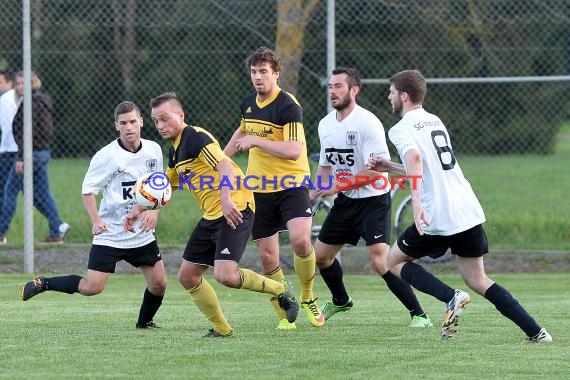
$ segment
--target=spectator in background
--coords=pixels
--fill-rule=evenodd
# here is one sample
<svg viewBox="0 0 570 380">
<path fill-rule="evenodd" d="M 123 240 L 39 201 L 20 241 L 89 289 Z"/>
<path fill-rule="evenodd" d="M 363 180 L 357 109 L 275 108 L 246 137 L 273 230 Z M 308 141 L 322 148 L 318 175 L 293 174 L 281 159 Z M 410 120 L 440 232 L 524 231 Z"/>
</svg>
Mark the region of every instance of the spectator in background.
<svg viewBox="0 0 570 380">
<path fill-rule="evenodd" d="M 12 87 L 12 78 L 10 74 L 5 71 L 0 71 L 0 104 L 0 126 L 1 130 L 0 151 L 0 225 L 5 224 L 3 223 L 5 213 L 3 203 L 6 181 L 11 170 L 13 170 L 17 155 L 18 148 L 13 136 L 12 129 L 12 125 L 14 117 L 18 109 L 21 97 Z M 0 245 L 8 243 L 5 234 L 6 230 L 0 230 Z"/>
<path fill-rule="evenodd" d="M 31 75 L 32 100 L 33 166 L 33 184 L 34 189 L 33 199 L 34 205 L 49 221 L 49 235 L 40 242 L 50 244 L 58 244 L 63 243 L 66 234 L 70 228 L 69 224 L 61 221 L 56 204 L 50 190 L 47 166 L 51 156 L 49 145 L 54 131 L 52 113 L 52 101 L 50 97 L 39 91 L 41 87 L 41 81 L 33 71 Z M 0 236 L 5 236 L 16 209 L 18 192 L 23 190 L 23 173 L 24 169 L 23 156 L 23 102 L 20 103 L 12 124 L 14 139 L 17 145 L 18 154 L 13 169 L 8 173 L 4 190 L 2 219 L 0 221 Z M 15 75 L 16 89 L 17 96 L 22 97 L 24 89 L 24 75 L 22 71 Z"/>
<path fill-rule="evenodd" d="M 10 73 L 4 70 L 0 70 L 0 96 L 13 88 L 13 84 L 12 77 Z"/>
</svg>

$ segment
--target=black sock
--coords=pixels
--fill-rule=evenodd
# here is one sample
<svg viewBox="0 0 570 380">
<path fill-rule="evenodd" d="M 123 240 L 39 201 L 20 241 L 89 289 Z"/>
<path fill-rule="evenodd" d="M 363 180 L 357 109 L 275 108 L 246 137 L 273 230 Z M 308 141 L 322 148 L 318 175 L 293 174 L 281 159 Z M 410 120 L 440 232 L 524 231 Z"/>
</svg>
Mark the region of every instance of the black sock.
<svg viewBox="0 0 570 380">
<path fill-rule="evenodd" d="M 335 258 L 331 266 L 327 268 L 319 268 L 320 273 L 325 283 L 331 292 L 332 296 L 332 300 L 335 305 L 339 306 L 343 306 L 347 304 L 349 300 L 349 297 L 345 288 L 343 281 L 343 272 L 342 267 L 339 261 Z"/>
<path fill-rule="evenodd" d="M 428 294 L 445 303 L 448 303 L 454 296 L 455 290 L 441 281 L 432 274 L 426 271 L 422 266 L 412 262 L 408 262 L 403 265 L 400 273 L 403 280 L 421 292 Z"/>
<path fill-rule="evenodd" d="M 146 287 L 145 291 L 142 304 L 140 310 L 137 325 L 144 325 L 152 320 L 154 316 L 160 307 L 161 306 L 164 295 L 153 295 Z"/>
<path fill-rule="evenodd" d="M 45 278 L 45 282 L 46 290 L 56 291 L 71 294 L 78 292 L 79 281 L 83 278 L 78 275 L 65 275 L 67 276 L 62 276 L 47 278 Z"/>
<path fill-rule="evenodd" d="M 532 337 L 536 335 L 540 332 L 540 327 L 536 322 L 512 295 L 509 291 L 498 284 L 494 283 L 487 290 L 483 296 L 492 303 L 500 313 L 512 321 L 525 332 L 527 336 Z"/>
<path fill-rule="evenodd" d="M 400 301 L 406 308 L 409 311 L 411 316 L 417 316 L 424 315 L 424 312 L 421 307 L 418 300 L 413 291 L 410 285 L 404 282 L 397 277 L 389 271 L 382 276 L 388 287 L 392 292 Z"/>
</svg>

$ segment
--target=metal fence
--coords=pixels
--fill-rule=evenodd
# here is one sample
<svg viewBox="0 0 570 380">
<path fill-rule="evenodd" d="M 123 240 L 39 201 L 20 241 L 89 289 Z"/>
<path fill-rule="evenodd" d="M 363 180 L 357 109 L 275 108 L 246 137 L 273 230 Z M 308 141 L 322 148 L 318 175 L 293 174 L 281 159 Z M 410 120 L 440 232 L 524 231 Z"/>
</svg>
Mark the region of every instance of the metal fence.
<svg viewBox="0 0 570 380">
<path fill-rule="evenodd" d="M 291 55 L 282 77 L 287 79 L 286 88 L 295 92 L 303 106 L 310 150 L 318 149 L 316 124 L 326 112 L 327 48 L 327 1 L 295 0 L 32 0 L 32 66 L 44 82 L 44 90 L 54 98 L 57 136 L 52 145 L 55 157 L 89 156 L 114 135 L 112 111 L 118 102 L 128 98 L 138 102 L 148 117 L 148 99 L 164 91 L 175 90 L 184 101 L 190 121 L 211 129 L 223 142 L 227 140 L 239 121 L 238 101 L 252 89 L 243 63 L 247 55 L 261 44 Z M 388 78 L 401 69 L 419 68 L 427 78 L 538 77 L 538 81 L 457 82 L 430 85 L 426 106 L 442 116 L 455 136 L 457 152 L 492 154 L 513 153 L 550 153 L 553 137 L 568 112 L 568 83 L 564 81 L 570 67 L 570 5 L 568 1 L 423 1 L 337 0 L 335 8 L 336 64 L 357 67 L 365 79 L 371 79 L 362 89 L 361 103 L 377 114 L 387 127 L 396 121 L 386 100 L 387 84 L 374 84 L 374 79 Z M 22 31 L 21 0 L 3 0 L 0 15 L 0 69 L 19 70 L 22 64 Z M 158 138 L 149 122 L 144 136 Z M 561 81 L 550 81 L 544 76 L 563 76 Z"/>
<path fill-rule="evenodd" d="M 133 100 L 141 106 L 146 122 L 142 137 L 161 140 L 150 122 L 148 100 L 165 91 L 175 90 L 183 101 L 189 122 L 208 128 L 225 144 L 239 123 L 239 102 L 252 88 L 244 62 L 248 54 L 261 45 L 276 49 L 284 60 L 281 85 L 287 90 L 295 93 L 303 107 L 309 151 L 318 151 L 317 122 L 327 113 L 327 43 L 333 35 L 336 66 L 355 66 L 365 79 L 360 98 L 360 104 L 376 113 L 387 128 L 397 122 L 387 100 L 388 88 L 385 79 L 403 69 L 418 68 L 430 79 L 426 107 L 439 115 L 450 129 L 457 154 L 547 154 L 552 152 L 555 134 L 569 115 L 570 92 L 567 80 L 570 69 L 570 2 L 547 0 L 442 0 L 438 1 L 400 0 L 129 0 L 31 0 L 32 68 L 43 81 L 43 90 L 53 98 L 56 135 L 51 144 L 54 157 L 88 157 L 116 136 L 113 121 L 114 106 L 125 99 Z M 22 1 L 2 0 L 0 6 L 0 68 L 16 72 L 22 68 Z M 326 28 L 331 16 L 326 10 L 329 4 L 334 4 L 334 28 Z"/>
</svg>

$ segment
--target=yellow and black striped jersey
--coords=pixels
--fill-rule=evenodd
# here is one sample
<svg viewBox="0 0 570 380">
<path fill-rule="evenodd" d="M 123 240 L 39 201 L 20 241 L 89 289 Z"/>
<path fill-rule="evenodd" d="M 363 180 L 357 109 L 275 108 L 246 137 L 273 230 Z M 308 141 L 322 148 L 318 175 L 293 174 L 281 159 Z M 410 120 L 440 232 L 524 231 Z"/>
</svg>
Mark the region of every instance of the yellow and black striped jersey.
<svg viewBox="0 0 570 380">
<path fill-rule="evenodd" d="M 256 92 L 252 92 L 241 103 L 241 130 L 247 135 L 251 135 L 274 141 L 299 141 L 303 144 L 301 156 L 296 160 L 290 160 L 277 157 L 256 147 L 249 150 L 249 158 L 247 172 L 248 177 L 252 177 L 249 183 L 254 184 L 256 178 L 258 182 L 254 192 L 272 192 L 287 189 L 289 185 L 284 185 L 283 179 L 288 178 L 287 182 L 300 184 L 310 178 L 310 171 L 307 154 L 307 149 L 302 117 L 302 109 L 294 96 L 278 88 L 274 95 L 262 102 L 258 101 Z M 271 183 L 276 177 L 275 186 Z"/>
<path fill-rule="evenodd" d="M 223 152 L 216 138 L 203 128 L 195 126 L 186 126 L 174 142 L 169 151 L 169 158 L 166 173 L 174 189 L 180 190 L 185 189 L 191 191 L 198 202 L 202 211 L 204 219 L 213 220 L 223 216 L 220 195 L 220 187 L 225 186 L 232 188 L 231 198 L 239 210 L 244 210 L 248 206 L 255 211 L 252 191 L 246 187 L 239 185 L 235 178 L 222 178 L 219 172 L 214 168 L 218 163 L 227 157 Z M 233 166 L 235 175 L 243 178 L 244 174 L 237 164 L 230 159 Z"/>
</svg>

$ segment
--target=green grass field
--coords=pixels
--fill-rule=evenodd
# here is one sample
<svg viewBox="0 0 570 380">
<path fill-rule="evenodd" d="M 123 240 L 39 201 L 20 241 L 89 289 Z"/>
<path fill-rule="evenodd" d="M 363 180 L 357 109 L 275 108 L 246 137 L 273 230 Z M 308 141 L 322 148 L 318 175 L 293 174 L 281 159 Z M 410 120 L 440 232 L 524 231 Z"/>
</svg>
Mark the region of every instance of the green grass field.
<svg viewBox="0 0 570 380">
<path fill-rule="evenodd" d="M 570 250 L 570 206 L 566 192 L 570 185 L 568 166 L 570 159 L 570 124 L 563 128 L 557 142 L 556 153 L 552 155 L 502 156 L 484 157 L 460 156 L 459 161 L 467 178 L 471 183 L 485 210 L 487 218 L 485 226 L 490 242 L 491 250 L 503 249 L 514 250 Z M 59 206 L 61 217 L 73 226 L 67 240 L 71 243 L 89 243 L 91 239 L 91 225 L 82 205 L 81 196 L 81 184 L 90 160 L 84 159 L 62 159 L 51 161 L 50 170 L 51 185 Z M 176 193 L 169 206 L 162 210 L 156 234 L 162 244 L 184 244 L 200 215 L 196 202 L 190 194 Z M 22 208 L 20 204 L 15 218 L 8 233 L 9 244 L 22 245 L 23 232 Z M 34 224 L 36 241 L 47 235 L 47 221 L 36 211 Z M 237 160 L 245 169 L 246 159 L 242 156 Z"/>
<path fill-rule="evenodd" d="M 21 275 L 0 274 L 0 378 L 7 379 L 143 378 L 150 379 L 397 379 L 529 379 L 534 378 L 567 379 L 570 372 L 569 299 L 570 278 L 566 273 L 499 274 L 493 278 L 510 289 L 519 300 L 552 335 L 555 343 L 547 345 L 522 344 L 523 333 L 511 322 L 504 318 L 482 297 L 472 294 L 472 302 L 462 317 L 459 331 L 450 341 L 440 341 L 438 323 L 443 313 L 443 303 L 422 294 L 417 295 L 436 326 L 419 330 L 407 327 L 409 316 L 377 276 L 345 276 L 346 285 L 355 303 L 353 310 L 336 315 L 322 328 L 311 328 L 303 314 L 299 315 L 297 331 L 276 331 L 275 317 L 265 295 L 221 287 L 211 279 L 227 317 L 237 333 L 234 337 L 208 340 L 201 337 L 210 326 L 172 276 L 163 305 L 155 319 L 163 328 L 155 331 L 134 330 L 134 326 L 144 286 L 142 275 L 113 275 L 103 293 L 94 297 L 48 292 L 24 303 L 19 298 L 20 285 L 29 277 Z M 321 279 L 317 276 L 315 291 L 324 301 L 330 297 Z M 465 288 L 457 276 L 441 276 L 452 285 Z"/>
</svg>

